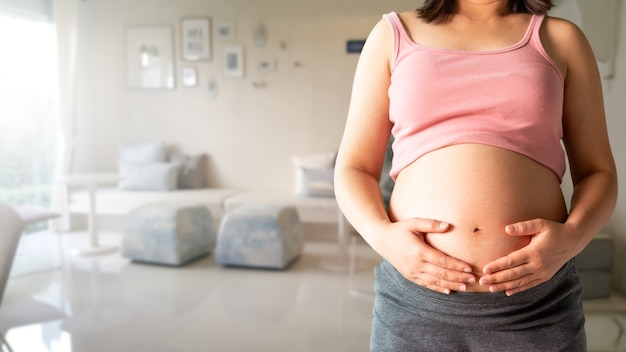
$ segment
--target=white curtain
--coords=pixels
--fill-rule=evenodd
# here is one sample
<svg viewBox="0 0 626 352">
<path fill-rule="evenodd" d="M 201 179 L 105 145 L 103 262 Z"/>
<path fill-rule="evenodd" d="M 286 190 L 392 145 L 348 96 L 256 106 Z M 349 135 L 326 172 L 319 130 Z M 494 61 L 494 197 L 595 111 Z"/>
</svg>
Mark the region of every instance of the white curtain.
<svg viewBox="0 0 626 352">
<path fill-rule="evenodd" d="M 51 16 L 51 11 L 50 0 L 0 0 L 0 10 L 11 13 L 17 14 L 21 16 L 26 17 L 42 18 L 48 20 Z"/>
<path fill-rule="evenodd" d="M 77 0 L 52 0 L 52 11 L 56 32 L 58 55 L 57 54 L 58 68 L 58 142 L 55 178 L 57 180 L 71 172 L 76 134 L 76 107 L 75 99 L 76 77 L 77 35 Z M 69 222 L 67 208 L 67 186 L 56 181 L 53 187 L 52 204 L 53 208 L 64 215 L 55 225 L 57 231 L 66 231 L 69 227 Z"/>
</svg>

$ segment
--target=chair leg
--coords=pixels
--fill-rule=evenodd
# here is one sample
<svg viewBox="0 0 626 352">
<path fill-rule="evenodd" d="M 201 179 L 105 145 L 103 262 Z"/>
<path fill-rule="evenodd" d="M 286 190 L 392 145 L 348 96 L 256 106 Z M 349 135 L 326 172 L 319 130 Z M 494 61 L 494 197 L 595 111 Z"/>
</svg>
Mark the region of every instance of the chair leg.
<svg viewBox="0 0 626 352">
<path fill-rule="evenodd" d="M 7 346 L 6 347 L 8 351 L 9 352 L 14 352 L 10 345 L 9 344 L 4 337 L 2 333 L 0 333 L 0 351 L 4 351 L 5 350 L 3 346 Z"/>
<path fill-rule="evenodd" d="M 348 285 L 350 293 L 355 296 L 363 296 L 370 297 L 374 296 L 374 292 L 360 290 L 354 287 L 354 277 L 355 273 L 358 269 L 357 268 L 356 258 L 357 256 L 356 251 L 357 239 L 357 235 L 352 234 L 350 237 L 351 241 L 350 240 L 349 260 L 348 281 Z"/>
<path fill-rule="evenodd" d="M 356 244 L 356 239 L 354 235 L 351 236 L 351 238 L 350 242 L 349 259 L 348 280 L 348 282 L 349 288 L 352 293 L 353 290 L 353 282 L 355 270 Z"/>
</svg>

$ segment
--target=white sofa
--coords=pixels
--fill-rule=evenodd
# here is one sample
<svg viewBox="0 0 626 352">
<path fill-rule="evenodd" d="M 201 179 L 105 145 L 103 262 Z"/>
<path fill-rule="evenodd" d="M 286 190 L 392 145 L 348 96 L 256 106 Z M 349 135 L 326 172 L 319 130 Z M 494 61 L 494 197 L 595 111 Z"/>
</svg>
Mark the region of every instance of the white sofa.
<svg viewBox="0 0 626 352">
<path fill-rule="evenodd" d="M 135 208 L 159 202 L 182 202 L 197 203 L 206 205 L 216 219 L 221 219 L 224 213 L 240 205 L 249 204 L 270 203 L 274 204 L 289 205 L 296 207 L 303 222 L 320 223 L 338 223 L 343 220 L 335 199 L 331 197 L 314 197 L 300 196 L 291 193 L 251 191 L 242 191 L 230 189 L 211 188 L 187 190 L 161 191 L 127 191 L 114 188 L 101 188 L 96 191 L 96 214 L 101 215 L 127 215 Z M 88 192 L 81 190 L 75 190 L 69 193 L 67 208 L 68 213 L 76 213 L 89 214 L 89 197 Z"/>
<path fill-rule="evenodd" d="M 166 152 L 165 142 L 159 141 L 137 145 L 123 145 L 118 148 L 119 175 L 114 178 L 118 184 L 96 189 L 92 187 L 95 203 L 95 212 L 91 214 L 90 193 L 86 190 L 73 187 L 68 188 L 65 214 L 78 213 L 96 215 L 110 215 L 123 216 L 140 207 L 159 202 L 182 202 L 202 204 L 208 208 L 218 224 L 226 212 L 240 205 L 264 203 L 292 206 L 297 209 L 302 222 L 330 224 L 336 223 L 341 234 L 345 229 L 345 222 L 334 197 L 333 181 L 335 153 L 330 153 L 299 157 L 294 157 L 295 177 L 295 192 L 270 192 L 242 191 L 233 189 L 205 188 L 208 183 L 206 179 L 207 158 L 205 154 L 187 155 L 176 152 Z M 68 186 L 76 184 L 68 182 Z"/>
<path fill-rule="evenodd" d="M 233 194 L 227 197 L 224 202 L 224 209 L 226 212 L 240 205 L 255 204 L 273 204 L 294 206 L 298 211 L 301 221 L 315 223 L 337 223 L 340 215 L 339 209 L 335 198 L 329 197 L 315 197 L 301 196 L 289 193 L 254 191 L 247 191 Z"/>
<path fill-rule="evenodd" d="M 101 188 L 96 191 L 96 213 L 99 215 L 127 215 L 134 209 L 150 204 L 161 202 L 183 202 L 196 203 L 204 205 L 209 209 L 215 218 L 220 219 L 224 212 L 224 202 L 229 197 L 239 192 L 237 190 L 213 188 L 180 190 L 166 191 L 130 191 L 120 190 L 116 188 Z M 71 192 L 68 198 L 67 212 L 71 213 L 89 213 L 89 197 L 88 192 L 81 190 L 76 190 Z"/>
</svg>

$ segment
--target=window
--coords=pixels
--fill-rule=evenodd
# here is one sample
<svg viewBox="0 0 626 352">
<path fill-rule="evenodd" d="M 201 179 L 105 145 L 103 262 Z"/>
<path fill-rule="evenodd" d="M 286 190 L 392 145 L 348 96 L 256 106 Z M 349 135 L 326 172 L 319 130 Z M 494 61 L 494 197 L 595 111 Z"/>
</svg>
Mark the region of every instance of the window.
<svg viewBox="0 0 626 352">
<path fill-rule="evenodd" d="M 0 201 L 11 204 L 28 204 L 49 207 L 54 170 L 57 129 L 56 120 L 56 55 L 53 25 L 48 21 L 22 17 L 18 15 L 0 12 L 0 41 L 1 45 L 0 68 Z M 47 225 L 41 223 L 39 229 Z"/>
</svg>

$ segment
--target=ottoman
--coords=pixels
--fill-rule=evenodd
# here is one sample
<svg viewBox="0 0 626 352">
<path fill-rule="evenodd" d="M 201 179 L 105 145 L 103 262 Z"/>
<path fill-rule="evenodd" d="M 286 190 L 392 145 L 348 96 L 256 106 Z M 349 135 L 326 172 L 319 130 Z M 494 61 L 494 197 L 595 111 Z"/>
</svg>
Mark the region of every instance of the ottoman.
<svg viewBox="0 0 626 352">
<path fill-rule="evenodd" d="M 277 269 L 284 269 L 296 259 L 302 252 L 304 244 L 304 236 L 300 221 L 299 215 L 295 207 L 282 205 L 272 205 L 256 204 L 239 206 L 226 213 L 220 225 L 215 253 L 215 258 L 218 263 L 225 266 L 238 266 Z"/>
<path fill-rule="evenodd" d="M 185 264 L 210 252 L 215 243 L 216 236 L 211 213 L 205 206 L 193 204 L 169 203 L 155 203 L 135 209 L 130 213 L 126 222 L 122 243 L 121 254 L 125 257 L 135 261 L 178 266 Z"/>
</svg>

